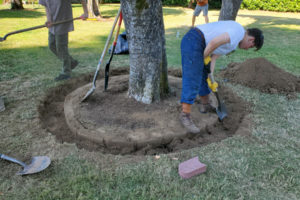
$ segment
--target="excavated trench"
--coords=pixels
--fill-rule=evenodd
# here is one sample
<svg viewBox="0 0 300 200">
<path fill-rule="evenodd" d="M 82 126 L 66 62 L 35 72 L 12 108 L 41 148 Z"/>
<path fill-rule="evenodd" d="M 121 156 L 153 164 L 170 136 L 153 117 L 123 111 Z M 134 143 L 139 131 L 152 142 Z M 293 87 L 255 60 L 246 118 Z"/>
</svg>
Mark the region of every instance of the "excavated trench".
<svg viewBox="0 0 300 200">
<path fill-rule="evenodd" d="M 42 101 L 39 106 L 40 121 L 45 129 L 56 136 L 57 140 L 60 142 L 76 143 L 79 148 L 84 148 L 90 151 L 99 151 L 103 153 L 118 154 L 151 155 L 174 152 L 201 146 L 220 141 L 235 134 L 246 135 L 250 135 L 250 127 L 251 121 L 248 117 L 249 107 L 247 103 L 237 96 L 228 88 L 221 86 L 219 88 L 219 92 L 226 105 L 228 112 L 228 116 L 221 123 L 215 113 L 201 114 L 198 110 L 199 99 L 196 101 L 192 108 L 192 116 L 196 125 L 201 128 L 201 133 L 197 134 L 187 133 L 178 120 L 180 110 L 181 74 L 180 70 L 169 70 L 169 84 L 171 88 L 171 92 L 169 96 L 163 98 L 161 102 L 148 105 L 137 102 L 127 96 L 128 84 L 128 68 L 119 68 L 111 71 L 109 86 L 106 92 L 102 91 L 104 87 L 103 78 L 97 79 L 97 88 L 87 101 L 81 102 L 82 98 L 90 88 L 92 80 L 93 74 L 84 75 L 80 77 L 71 79 L 63 84 L 49 90 Z M 216 105 L 216 100 L 213 94 L 210 97 L 212 104 Z M 104 77 L 101 72 L 98 77 Z"/>
</svg>

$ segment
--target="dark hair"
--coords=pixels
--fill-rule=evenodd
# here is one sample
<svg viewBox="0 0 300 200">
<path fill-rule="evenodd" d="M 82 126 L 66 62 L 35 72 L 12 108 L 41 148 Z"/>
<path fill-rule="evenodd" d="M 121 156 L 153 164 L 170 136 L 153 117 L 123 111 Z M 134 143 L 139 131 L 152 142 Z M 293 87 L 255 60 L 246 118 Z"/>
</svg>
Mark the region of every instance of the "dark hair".
<svg viewBox="0 0 300 200">
<path fill-rule="evenodd" d="M 264 37 L 263 33 L 260 29 L 256 28 L 249 28 L 251 29 L 247 29 L 247 32 L 249 36 L 253 36 L 255 39 L 254 44 L 255 42 L 256 51 L 260 49 L 263 45 L 264 41 Z"/>
</svg>

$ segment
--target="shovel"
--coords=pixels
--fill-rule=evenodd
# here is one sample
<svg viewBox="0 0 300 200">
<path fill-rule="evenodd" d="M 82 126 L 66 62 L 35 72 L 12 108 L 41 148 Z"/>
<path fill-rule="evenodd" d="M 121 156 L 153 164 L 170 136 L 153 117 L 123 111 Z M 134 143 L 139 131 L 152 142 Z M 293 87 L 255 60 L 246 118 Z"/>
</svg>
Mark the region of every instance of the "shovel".
<svg viewBox="0 0 300 200">
<path fill-rule="evenodd" d="M 218 102 L 218 106 L 216 110 L 219 120 L 222 121 L 228 114 L 227 115 L 227 110 L 224 103 L 221 100 L 218 93 L 218 92 L 217 88 L 215 91 L 213 91 L 215 94 Z M 212 74 L 209 74 L 209 78 L 210 78 L 212 85 L 215 81 L 214 78 Z"/>
<path fill-rule="evenodd" d="M 16 163 L 22 166 L 23 166 L 23 170 L 22 170 L 15 174 L 20 175 L 25 175 L 37 173 L 45 169 L 50 165 L 51 161 L 49 157 L 45 156 L 39 156 L 33 157 L 31 161 L 28 165 L 14 158 L 7 156 L 3 154 L 0 154 L 0 158 L 2 159 Z"/>
<path fill-rule="evenodd" d="M 105 80 L 104 91 L 106 91 L 108 86 L 109 76 L 109 72 L 110 64 L 112 60 L 116 46 L 118 37 L 119 35 L 120 28 L 122 23 L 122 13 L 120 13 L 119 21 L 115 36 L 114 42 L 113 43 L 113 47 L 111 53 L 111 55 L 108 62 L 107 63 L 105 69 Z"/>
<path fill-rule="evenodd" d="M 82 102 L 83 102 L 88 99 L 89 96 L 93 93 L 96 88 L 96 81 L 101 65 L 105 55 L 110 41 L 114 31 L 116 25 L 120 15 L 121 11 L 121 6 L 116 17 L 111 31 L 108 37 L 103 51 L 100 59 L 97 66 L 96 71 L 93 78 L 93 84 L 89 91 L 86 94 L 81 101 Z"/>
<path fill-rule="evenodd" d="M 5 41 L 7 37 L 11 35 L 24 32 L 33 30 L 42 28 L 46 27 L 45 23 L 44 25 L 35 26 L 30 28 L 23 29 L 12 32 L 11 32 L 7 34 L 2 38 L 1 36 L 0 38 L 0 42 L 4 41 L 4 39 Z M 81 17 L 77 17 L 72 19 L 56 22 L 52 23 L 52 25 L 56 25 L 69 22 L 79 19 L 81 19 Z"/>
</svg>

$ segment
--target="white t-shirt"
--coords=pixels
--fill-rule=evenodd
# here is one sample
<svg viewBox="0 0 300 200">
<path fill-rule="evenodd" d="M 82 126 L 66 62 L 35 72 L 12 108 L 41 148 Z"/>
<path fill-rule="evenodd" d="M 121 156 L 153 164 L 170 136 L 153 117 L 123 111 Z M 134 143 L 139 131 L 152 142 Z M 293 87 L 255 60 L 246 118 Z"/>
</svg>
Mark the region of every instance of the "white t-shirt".
<svg viewBox="0 0 300 200">
<path fill-rule="evenodd" d="M 196 28 L 200 29 L 203 33 L 205 38 L 206 44 L 207 45 L 211 40 L 220 35 L 227 32 L 230 38 L 230 43 L 223 44 L 213 51 L 213 54 L 220 55 L 225 55 L 231 52 L 236 49 L 240 41 L 244 38 L 245 30 L 240 24 L 234 21 L 219 21 L 217 22 L 209 23 L 201 25 L 196 26 Z"/>
</svg>

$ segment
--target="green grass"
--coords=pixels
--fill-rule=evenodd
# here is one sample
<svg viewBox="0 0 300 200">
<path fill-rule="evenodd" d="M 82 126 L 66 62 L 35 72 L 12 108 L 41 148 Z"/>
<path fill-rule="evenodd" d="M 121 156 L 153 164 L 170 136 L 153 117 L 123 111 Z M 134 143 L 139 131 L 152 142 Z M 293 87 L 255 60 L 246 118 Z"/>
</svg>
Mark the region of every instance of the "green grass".
<svg viewBox="0 0 300 200">
<path fill-rule="evenodd" d="M 21 168 L 17 165 L 3 161 L 0 162 L 0 199 L 107 199 L 300 199 L 300 99 L 288 100 L 285 96 L 265 94 L 239 85 L 226 84 L 240 96 L 254 105 L 251 116 L 255 124 L 252 131 L 253 139 L 235 136 L 214 144 L 168 155 L 162 155 L 159 159 L 149 156 L 142 158 L 131 156 L 114 156 L 79 149 L 73 144 L 61 143 L 39 126 L 37 106 L 49 88 L 62 83 L 54 83 L 53 78 L 61 71 L 61 63 L 52 55 L 47 46 L 47 29 L 40 29 L 10 36 L 5 41 L 0 43 L 0 95 L 4 98 L 7 110 L 0 114 L 0 152 L 16 157 L 20 159 L 37 155 L 49 155 L 53 161 L 50 167 L 42 173 L 24 177 L 13 175 Z M 229 56 L 220 58 L 217 63 L 217 70 L 231 62 L 242 62 L 247 58 L 264 57 L 282 69 L 299 76 L 300 72 L 300 15 L 296 13 L 284 13 L 240 10 L 236 20 L 246 27 L 257 27 L 263 29 L 265 36 L 265 45 L 259 52 L 238 50 Z M 75 21 L 75 32 L 70 33 L 70 53 L 80 61 L 80 66 L 72 73 L 75 77 L 85 73 L 94 72 L 113 21 L 113 16 L 117 13 L 118 5 L 110 4 L 99 7 L 103 16 L 109 16 L 111 20 L 99 22 L 93 21 Z M 178 7 L 164 7 L 164 15 L 166 34 L 168 63 L 170 68 L 180 68 L 180 39 L 188 29 L 191 23 L 192 10 Z M 10 11 L 8 6 L 0 5 L 0 37 L 9 32 L 42 24 L 46 19 L 43 7 L 36 5 L 25 5 L 26 11 Z M 199 156 L 200 160 L 209 167 L 206 173 L 188 180 L 182 180 L 177 173 L 179 163 L 195 156 Z M 129 56 L 114 56 L 112 67 L 129 66 Z M 217 21 L 219 11 L 209 10 L 210 21 Z M 74 17 L 82 14 L 82 8 L 78 5 L 73 6 Z M 204 23 L 204 19 L 201 15 L 196 22 Z M 175 37 L 178 31 L 181 37 Z"/>
</svg>

